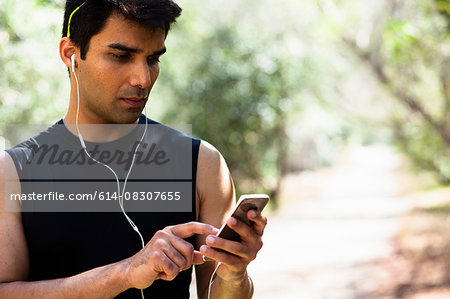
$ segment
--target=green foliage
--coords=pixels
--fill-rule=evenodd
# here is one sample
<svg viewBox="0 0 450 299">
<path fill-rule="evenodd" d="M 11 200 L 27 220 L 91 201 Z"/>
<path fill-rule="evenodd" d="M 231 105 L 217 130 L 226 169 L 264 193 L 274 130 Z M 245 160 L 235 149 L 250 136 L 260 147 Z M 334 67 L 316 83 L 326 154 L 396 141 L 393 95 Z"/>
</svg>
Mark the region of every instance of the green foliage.
<svg viewBox="0 0 450 299">
<path fill-rule="evenodd" d="M 443 183 L 450 182 L 449 162 L 450 140 L 450 33 L 448 9 L 449 0 L 416 0 L 378 1 L 367 7 L 358 7 L 359 1 L 352 0 L 334 1 L 338 7 L 333 11 L 335 28 L 339 28 L 340 39 L 350 53 L 364 63 L 379 86 L 383 87 L 383 93 L 378 94 L 380 99 L 376 105 L 386 97 L 390 103 L 381 119 L 390 125 L 394 143 L 411 158 L 417 168 L 433 171 Z"/>
<path fill-rule="evenodd" d="M 390 63 L 385 69 L 391 76 L 390 86 L 400 98 L 412 97 L 422 107 L 423 112 L 416 109 L 399 110 L 396 114 L 394 120 L 395 125 L 396 141 L 400 148 L 411 157 L 420 168 L 434 171 L 442 182 L 450 183 L 450 142 L 448 138 L 450 130 L 449 126 L 450 100 L 450 64 L 448 48 L 450 44 L 449 36 L 450 31 L 445 14 L 448 8 L 449 1 L 428 1 L 419 5 L 417 1 L 405 6 L 402 11 L 388 21 L 383 32 L 383 51 Z M 414 8 L 414 15 L 410 12 Z"/>
<path fill-rule="evenodd" d="M 191 54 L 192 59 L 188 67 L 180 76 L 174 71 L 170 72 L 163 63 L 163 81 L 171 91 L 175 102 L 167 112 L 164 119 L 169 122 L 182 121 L 193 124 L 193 134 L 210 142 L 222 152 L 234 176 L 238 181 L 238 192 L 274 192 L 277 188 L 277 179 L 281 174 L 287 154 L 288 140 L 286 134 L 287 114 L 293 105 L 292 96 L 301 87 L 301 83 L 294 87 L 289 76 L 288 65 L 276 55 L 269 53 L 263 41 L 243 37 L 235 27 L 217 26 L 205 37 L 201 37 L 193 43 L 191 39 L 183 41 L 178 47 Z M 181 31 L 170 34 L 185 34 Z"/>
<path fill-rule="evenodd" d="M 408 61 L 412 54 L 417 48 L 419 36 L 417 31 L 415 27 L 409 22 L 405 20 L 389 20 L 386 25 L 384 35 L 385 45 L 388 50 L 390 61 L 392 63 L 399 63 L 403 62 Z"/>
<path fill-rule="evenodd" d="M 166 43 L 168 51 L 161 63 L 161 73 L 157 89 L 159 96 L 164 97 L 165 110 L 163 120 L 168 123 L 175 122 L 192 123 L 194 136 L 201 138 L 213 144 L 224 156 L 235 180 L 238 193 L 257 192 L 266 192 L 275 196 L 280 184 L 280 178 L 287 170 L 290 141 L 288 133 L 292 115 L 299 110 L 298 95 L 305 86 L 307 63 L 292 54 L 286 46 L 287 34 L 267 25 L 267 13 L 262 3 L 255 1 L 245 4 L 239 1 L 230 2 L 226 11 L 216 8 L 212 2 L 202 1 L 196 5 L 185 5 L 182 17 L 171 32 Z M 258 12 L 265 12 L 262 19 Z M 241 23 L 236 23 L 235 19 L 242 19 Z"/>
<path fill-rule="evenodd" d="M 60 23 L 62 22 L 62 11 L 43 1 L 36 2 L 29 0 L 20 1 L 2 0 L 0 4 L 0 63 L 1 67 L 0 78 L 0 124 L 47 123 L 61 117 L 66 106 L 68 91 L 61 86 L 68 86 L 68 80 L 63 65 L 58 59 L 57 45 L 59 38 Z M 4 126 L 0 126 L 0 136 L 3 135 Z M 53 45 L 53 51 L 49 52 L 49 45 Z"/>
<path fill-rule="evenodd" d="M 438 9 L 441 14 L 447 21 L 447 27 L 450 32 L 450 0 L 435 0 L 437 9 Z"/>
<path fill-rule="evenodd" d="M 406 126 L 405 123 L 405 119 L 401 117 L 396 120 L 394 126 L 395 131 L 396 143 L 400 149 L 408 155 L 415 164 L 416 169 L 423 170 L 423 169 L 434 172 L 438 177 L 442 183 L 450 183 L 450 159 L 448 159 L 450 153 L 450 149 L 436 132 L 431 128 L 416 118 L 416 119 L 409 117 Z"/>
</svg>

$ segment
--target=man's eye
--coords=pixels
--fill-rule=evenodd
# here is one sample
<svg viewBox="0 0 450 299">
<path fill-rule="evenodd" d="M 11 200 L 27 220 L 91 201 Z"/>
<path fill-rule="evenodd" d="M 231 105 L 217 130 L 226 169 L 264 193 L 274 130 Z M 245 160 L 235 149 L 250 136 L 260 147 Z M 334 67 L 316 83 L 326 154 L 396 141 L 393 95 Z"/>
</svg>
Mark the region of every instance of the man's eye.
<svg viewBox="0 0 450 299">
<path fill-rule="evenodd" d="M 117 60 L 126 60 L 130 58 L 130 55 L 128 54 L 121 54 L 111 53 L 112 56 Z"/>
</svg>

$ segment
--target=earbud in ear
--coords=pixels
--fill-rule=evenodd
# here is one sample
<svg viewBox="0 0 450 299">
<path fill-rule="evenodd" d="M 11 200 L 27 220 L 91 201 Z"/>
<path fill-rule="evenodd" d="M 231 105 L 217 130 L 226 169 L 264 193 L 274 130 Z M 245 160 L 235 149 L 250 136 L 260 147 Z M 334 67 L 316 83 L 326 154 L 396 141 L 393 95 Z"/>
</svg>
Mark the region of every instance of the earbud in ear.
<svg viewBox="0 0 450 299">
<path fill-rule="evenodd" d="M 71 59 L 72 68 L 72 72 L 75 73 L 75 54 L 72 54 Z"/>
</svg>

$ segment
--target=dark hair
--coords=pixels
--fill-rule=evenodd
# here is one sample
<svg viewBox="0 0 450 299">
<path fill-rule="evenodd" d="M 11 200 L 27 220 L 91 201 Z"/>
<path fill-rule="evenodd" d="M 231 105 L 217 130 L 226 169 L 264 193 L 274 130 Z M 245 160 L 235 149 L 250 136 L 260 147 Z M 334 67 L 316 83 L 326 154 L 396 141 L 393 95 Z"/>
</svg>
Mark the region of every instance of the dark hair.
<svg viewBox="0 0 450 299">
<path fill-rule="evenodd" d="M 67 0 L 66 3 L 62 33 L 62 37 L 66 37 L 68 33 L 68 24 L 69 18 L 74 10 L 80 7 L 72 16 L 70 27 L 70 37 L 74 44 L 80 48 L 81 56 L 84 60 L 89 47 L 90 38 L 101 31 L 105 25 L 107 19 L 113 12 L 117 12 L 129 19 L 135 21 L 151 30 L 159 28 L 165 30 L 166 37 L 172 23 L 175 23 L 176 19 L 181 13 L 181 9 L 177 4 L 170 0 Z"/>
</svg>

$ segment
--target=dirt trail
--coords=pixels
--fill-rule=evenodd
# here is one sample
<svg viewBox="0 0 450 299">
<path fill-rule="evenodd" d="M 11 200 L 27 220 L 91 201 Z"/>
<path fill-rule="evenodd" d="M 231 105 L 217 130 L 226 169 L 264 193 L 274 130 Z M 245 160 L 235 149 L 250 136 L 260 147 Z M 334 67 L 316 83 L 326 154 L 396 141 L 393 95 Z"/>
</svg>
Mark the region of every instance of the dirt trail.
<svg viewBox="0 0 450 299">
<path fill-rule="evenodd" d="M 287 177 L 283 184 L 283 196 L 285 203 L 277 212 L 270 215 L 269 222 L 263 239 L 264 245 L 257 258 L 249 267 L 249 271 L 254 281 L 256 289 L 254 298 L 337 299 L 366 298 L 363 294 L 379 287 L 379 281 L 371 280 L 371 261 L 390 256 L 393 250 L 392 241 L 400 226 L 400 218 L 412 209 L 412 202 L 402 197 L 413 187 L 404 171 L 404 162 L 401 157 L 388 148 L 380 146 L 355 148 L 345 154 L 333 168 Z"/>
</svg>

